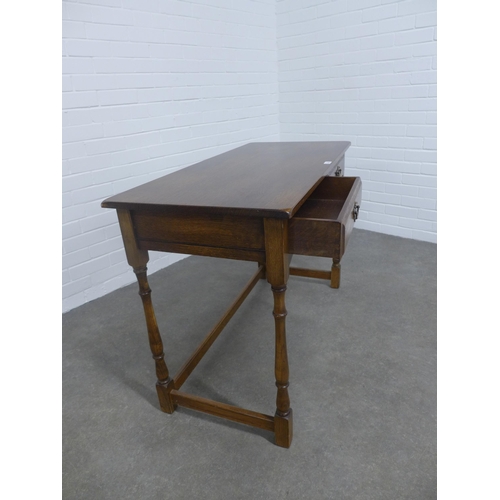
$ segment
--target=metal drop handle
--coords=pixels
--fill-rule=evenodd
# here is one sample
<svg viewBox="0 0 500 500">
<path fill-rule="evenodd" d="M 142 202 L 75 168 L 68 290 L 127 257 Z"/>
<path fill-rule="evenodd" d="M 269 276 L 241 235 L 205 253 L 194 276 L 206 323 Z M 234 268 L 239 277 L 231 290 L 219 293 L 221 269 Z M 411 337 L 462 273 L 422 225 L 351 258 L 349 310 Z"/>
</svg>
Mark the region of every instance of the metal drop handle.
<svg viewBox="0 0 500 500">
<path fill-rule="evenodd" d="M 354 221 L 356 221 L 359 215 L 360 206 L 357 202 L 356 204 L 355 202 L 352 214 L 353 216 Z"/>
</svg>

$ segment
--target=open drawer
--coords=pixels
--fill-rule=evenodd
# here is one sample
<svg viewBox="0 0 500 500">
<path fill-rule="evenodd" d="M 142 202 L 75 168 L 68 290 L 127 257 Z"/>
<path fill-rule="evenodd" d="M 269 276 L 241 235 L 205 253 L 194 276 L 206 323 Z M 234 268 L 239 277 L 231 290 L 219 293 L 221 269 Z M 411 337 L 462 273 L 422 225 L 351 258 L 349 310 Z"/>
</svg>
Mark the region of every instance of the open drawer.
<svg viewBox="0 0 500 500">
<path fill-rule="evenodd" d="M 325 177 L 315 190 L 296 213 L 289 223 L 289 253 L 294 254 L 333 258 L 334 262 L 339 262 L 343 255 L 350 235 L 359 210 L 361 199 L 361 179 L 357 177 Z"/>
</svg>

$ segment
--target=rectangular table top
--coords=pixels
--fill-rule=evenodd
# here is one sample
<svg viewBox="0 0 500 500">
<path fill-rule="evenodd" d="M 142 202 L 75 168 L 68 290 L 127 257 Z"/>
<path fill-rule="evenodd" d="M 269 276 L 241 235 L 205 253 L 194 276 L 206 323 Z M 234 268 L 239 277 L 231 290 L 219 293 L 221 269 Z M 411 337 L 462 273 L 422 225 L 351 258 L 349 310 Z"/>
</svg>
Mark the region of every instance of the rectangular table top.
<svg viewBox="0 0 500 500">
<path fill-rule="evenodd" d="M 205 213 L 271 217 L 276 218 L 290 218 L 297 210 L 322 179 L 340 160 L 350 145 L 347 141 L 331 141 L 326 142 L 272 142 L 250 143 L 180 170 L 111 197 L 102 202 L 102 207 L 132 210 L 149 210 L 159 212 L 171 210 L 186 211 L 201 210 Z"/>
</svg>

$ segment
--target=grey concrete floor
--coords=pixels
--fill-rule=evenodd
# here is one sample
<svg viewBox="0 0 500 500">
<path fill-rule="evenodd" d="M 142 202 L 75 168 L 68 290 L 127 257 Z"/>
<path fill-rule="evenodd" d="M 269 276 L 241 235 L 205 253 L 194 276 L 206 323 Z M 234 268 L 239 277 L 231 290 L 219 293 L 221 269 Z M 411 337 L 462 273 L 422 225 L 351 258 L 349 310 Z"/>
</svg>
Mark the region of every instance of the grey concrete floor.
<svg viewBox="0 0 500 500">
<path fill-rule="evenodd" d="M 290 450 L 274 446 L 271 433 L 180 408 L 172 416 L 160 412 L 156 399 L 154 365 L 150 355 L 141 304 L 136 283 L 63 314 L 63 499 L 311 499 L 422 500 L 436 498 L 436 245 L 355 229 L 342 262 L 341 288 L 333 291 L 326 281 L 290 276 L 286 297 L 291 406 L 294 411 L 294 437 Z M 181 390 L 272 415 L 275 408 L 274 361 L 274 325 L 271 287 L 264 280 L 260 281 Z M 175 373 L 256 270 L 254 263 L 197 257 L 190 257 L 150 276 L 153 299 L 171 374 Z M 294 256 L 292 265 L 329 269 L 329 260 Z"/>
</svg>

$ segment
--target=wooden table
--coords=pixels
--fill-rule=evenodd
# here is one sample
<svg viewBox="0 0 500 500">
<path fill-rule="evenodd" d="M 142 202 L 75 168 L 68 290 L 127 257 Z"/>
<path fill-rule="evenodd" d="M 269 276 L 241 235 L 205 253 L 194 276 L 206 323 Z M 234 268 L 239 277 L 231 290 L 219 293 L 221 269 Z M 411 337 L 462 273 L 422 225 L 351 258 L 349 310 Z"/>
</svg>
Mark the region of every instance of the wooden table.
<svg viewBox="0 0 500 500">
<path fill-rule="evenodd" d="M 276 445 L 289 448 L 292 440 L 292 411 L 288 392 L 289 380 L 285 325 L 285 294 L 289 274 L 330 280 L 331 286 L 337 289 L 340 279 L 340 262 L 359 209 L 361 194 L 361 180 L 356 177 L 343 177 L 344 156 L 350 142 L 285 142 L 279 143 L 251 143 L 109 198 L 102 203 L 102 208 L 116 208 L 128 262 L 137 276 L 157 378 L 156 386 L 161 410 L 172 414 L 178 405 L 274 432 Z M 147 278 L 148 250 L 162 251 L 252 261 L 258 263 L 257 271 L 220 320 L 174 377 L 170 376 L 164 356 L 162 339 L 158 328 Z M 269 281 L 274 298 L 275 340 L 275 374 L 277 390 L 276 409 L 274 417 L 181 392 L 180 388 L 255 285 L 262 277 Z M 312 255 L 332 258 L 332 270 L 318 271 L 289 267 L 292 254 Z"/>
</svg>

